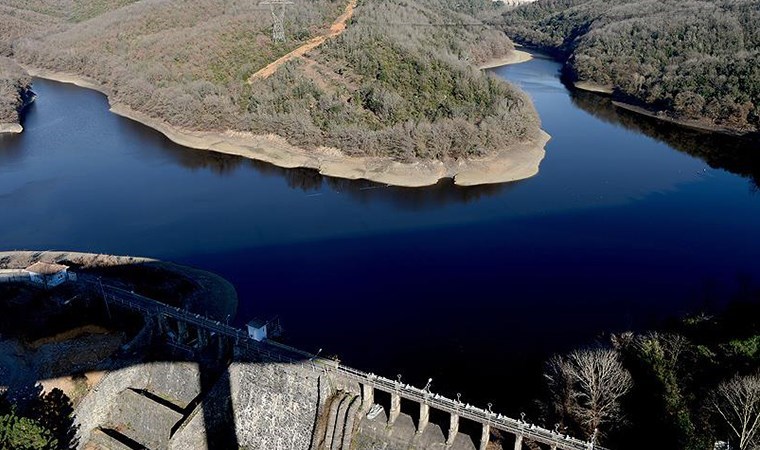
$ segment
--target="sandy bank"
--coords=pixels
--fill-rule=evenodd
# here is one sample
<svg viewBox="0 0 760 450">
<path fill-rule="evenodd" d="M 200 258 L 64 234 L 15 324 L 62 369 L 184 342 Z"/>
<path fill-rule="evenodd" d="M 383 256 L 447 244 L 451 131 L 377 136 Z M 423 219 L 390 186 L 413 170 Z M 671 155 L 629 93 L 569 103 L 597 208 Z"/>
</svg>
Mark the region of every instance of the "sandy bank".
<svg viewBox="0 0 760 450">
<path fill-rule="evenodd" d="M 177 144 L 197 149 L 209 150 L 263 161 L 285 168 L 309 168 L 318 170 L 321 175 L 349 179 L 365 179 L 394 186 L 417 187 L 432 185 L 444 178 L 453 178 L 455 184 L 466 186 L 508 182 L 533 177 L 537 172 L 545 153 L 543 148 L 549 138 L 543 131 L 535 140 L 507 147 L 494 155 L 483 158 L 459 161 L 421 161 L 410 163 L 401 163 L 388 158 L 346 156 L 337 148 L 320 147 L 310 152 L 289 144 L 285 139 L 276 135 L 258 135 L 230 130 L 222 132 L 205 132 L 179 128 L 118 103 L 110 103 L 112 112 L 155 129 Z M 32 76 L 73 84 L 101 92 L 108 96 L 109 92 L 91 79 L 70 74 L 38 69 L 21 65 Z"/>
<path fill-rule="evenodd" d="M 611 86 L 600 85 L 592 82 L 586 81 L 578 81 L 573 84 L 575 88 L 585 91 L 604 94 L 611 94 L 614 92 L 614 88 Z"/>
<path fill-rule="evenodd" d="M 20 124 L 14 123 L 0 123 L 0 134 L 18 134 L 22 132 L 24 128 Z"/>
<path fill-rule="evenodd" d="M 525 51 L 515 49 L 508 55 L 504 57 L 491 60 L 478 67 L 482 70 L 508 65 L 515 64 L 523 63 L 531 60 L 534 57 L 531 54 Z"/>
</svg>

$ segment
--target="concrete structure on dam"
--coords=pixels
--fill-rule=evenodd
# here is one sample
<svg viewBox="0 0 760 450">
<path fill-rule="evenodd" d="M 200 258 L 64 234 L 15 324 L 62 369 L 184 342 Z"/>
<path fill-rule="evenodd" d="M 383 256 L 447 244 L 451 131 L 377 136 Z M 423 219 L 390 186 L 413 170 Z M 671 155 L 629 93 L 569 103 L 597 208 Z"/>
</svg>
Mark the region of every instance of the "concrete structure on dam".
<svg viewBox="0 0 760 450">
<path fill-rule="evenodd" d="M 145 342 L 162 342 L 166 348 L 163 361 L 141 362 L 111 370 L 77 407 L 80 447 L 87 449 L 183 449 L 228 448 L 297 450 L 338 449 L 473 449 L 499 448 L 490 444 L 493 430 L 512 436 L 506 448 L 518 450 L 530 441 L 548 449 L 587 450 L 601 447 L 478 407 L 431 392 L 428 386 L 420 388 L 357 370 L 269 340 L 260 341 L 250 338 L 245 331 L 152 300 L 112 286 L 98 286 L 109 308 L 138 311 L 147 319 L 146 326 L 131 345 L 137 348 Z M 480 432 L 467 434 L 459 430 L 463 421 L 479 427 Z M 431 421 L 431 411 L 448 419 Z"/>
<path fill-rule="evenodd" d="M 39 298 L 39 293 L 47 292 L 51 308 L 69 308 L 80 301 L 77 314 L 101 316 L 104 324 L 111 324 L 115 333 L 124 333 L 117 325 L 129 323 L 129 334 L 98 351 L 85 343 L 63 353 L 55 353 L 66 346 L 51 347 L 49 355 L 55 369 L 31 373 L 28 382 L 60 386 L 72 385 L 70 392 L 76 394 L 75 409 L 79 449 L 91 450 L 108 449 L 117 450 L 254 449 L 279 450 L 358 449 L 424 449 L 485 450 L 535 448 L 575 450 L 602 448 L 492 411 L 439 395 L 430 389 L 430 381 L 422 388 L 361 371 L 267 339 L 265 323 L 251 323 L 247 331 L 135 293 L 130 286 L 114 284 L 91 272 L 66 270 L 67 282 L 58 294 L 33 281 L 22 269 L 8 269 L 0 273 L 3 283 L 24 283 L 38 290 L 29 298 Z M 93 352 L 102 356 L 80 359 L 76 354 Z"/>
</svg>

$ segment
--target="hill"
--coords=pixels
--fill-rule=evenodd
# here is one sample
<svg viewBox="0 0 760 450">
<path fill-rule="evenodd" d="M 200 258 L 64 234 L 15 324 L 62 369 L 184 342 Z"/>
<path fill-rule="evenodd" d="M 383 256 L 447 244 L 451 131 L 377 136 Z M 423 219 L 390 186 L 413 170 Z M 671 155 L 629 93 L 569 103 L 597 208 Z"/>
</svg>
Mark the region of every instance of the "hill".
<svg viewBox="0 0 760 450">
<path fill-rule="evenodd" d="M 541 0 L 535 3 L 505 12 L 497 22 L 510 36 L 520 42 L 545 49 L 566 60 L 566 76 L 579 87 L 611 92 L 616 99 L 643 109 L 637 111 L 699 127 L 740 134 L 757 132 L 760 128 L 760 36 L 756 27 L 760 20 L 760 10 L 754 0 L 653 1 L 645 0 Z"/>
<path fill-rule="evenodd" d="M 326 160 L 347 160 L 353 168 L 331 171 L 338 176 L 372 178 L 371 164 L 400 169 L 406 179 L 422 174 L 425 184 L 457 172 L 463 160 L 504 157 L 504 152 L 524 145 L 531 148 L 527 172 L 535 173 L 545 140 L 530 99 L 515 88 L 477 69 L 479 63 L 508 54 L 514 47 L 500 31 L 481 26 L 468 26 L 476 21 L 475 17 L 457 11 L 460 2 L 427 0 L 359 0 L 345 32 L 331 34 L 330 25 L 347 9 L 345 0 L 297 1 L 287 8 L 285 24 L 287 42 L 272 41 L 271 12 L 250 1 L 234 0 L 159 1 L 87 0 L 72 2 L 37 0 L 30 5 L 18 0 L 0 0 L 5 15 L 32 17 L 26 28 L 18 23 L 4 43 L 5 52 L 37 74 L 52 76 L 62 73 L 78 76 L 107 93 L 115 110 L 157 128 L 183 144 L 218 150 L 236 148 L 234 152 L 288 166 L 324 167 Z M 303 55 L 291 59 L 267 77 L 251 77 L 274 60 L 325 34 L 331 38 Z M 474 9 L 491 1 L 468 0 Z M 277 150 L 277 155 L 259 150 L 264 146 Z"/>
</svg>

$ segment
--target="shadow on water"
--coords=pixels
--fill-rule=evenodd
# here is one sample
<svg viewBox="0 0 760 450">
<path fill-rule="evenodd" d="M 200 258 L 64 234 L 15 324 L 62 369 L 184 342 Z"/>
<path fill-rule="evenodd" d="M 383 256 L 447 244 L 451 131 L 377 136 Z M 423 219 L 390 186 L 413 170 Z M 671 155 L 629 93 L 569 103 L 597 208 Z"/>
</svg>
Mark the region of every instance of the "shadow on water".
<svg viewBox="0 0 760 450">
<path fill-rule="evenodd" d="M 571 90 L 571 99 L 574 105 L 599 119 L 648 136 L 663 142 L 677 150 L 702 159 L 711 167 L 725 170 L 749 179 L 755 188 L 760 188 L 760 154 L 757 150 L 760 145 L 760 141 L 754 138 L 746 138 L 702 131 L 672 124 L 616 107 L 609 97 L 583 91 Z"/>
<path fill-rule="evenodd" d="M 23 134 L 8 134 L 0 133 L 0 166 L 3 166 L 13 164 L 20 162 L 24 159 L 25 154 L 22 146 L 16 144 L 23 139 Z"/>
<path fill-rule="evenodd" d="M 24 134 L 12 134 L 0 133 L 0 167 L 7 164 L 14 164 L 23 160 L 25 154 L 24 147 L 21 142 L 24 138 Z M 20 122 L 23 126 L 27 119 L 35 114 L 36 109 L 34 101 L 32 103 L 25 107 L 20 115 Z"/>
</svg>

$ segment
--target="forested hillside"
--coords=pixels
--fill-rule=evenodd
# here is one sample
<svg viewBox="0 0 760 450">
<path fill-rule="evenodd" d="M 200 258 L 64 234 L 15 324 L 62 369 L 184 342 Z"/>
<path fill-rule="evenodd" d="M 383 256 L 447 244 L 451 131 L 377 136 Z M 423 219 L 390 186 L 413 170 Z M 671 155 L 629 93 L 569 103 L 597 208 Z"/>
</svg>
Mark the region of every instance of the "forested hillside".
<svg viewBox="0 0 760 450">
<path fill-rule="evenodd" d="M 0 124 L 16 124 L 19 120 L 19 112 L 26 103 L 31 100 L 31 94 L 29 91 L 31 82 L 31 78 L 27 75 L 14 63 L 10 59 L 0 56 Z"/>
<path fill-rule="evenodd" d="M 670 118 L 697 125 L 726 129 L 742 133 L 760 131 L 760 33 L 757 28 L 760 21 L 760 6 L 756 0 L 655 1 L 651 0 L 541 0 L 535 3 L 505 12 L 499 21 L 506 32 L 518 41 L 552 51 L 567 59 L 567 73 L 572 81 L 581 81 L 614 88 L 614 96 L 621 100 L 639 105 Z"/>
<path fill-rule="evenodd" d="M 248 0 L 146 0 L 134 3 L 128 0 L 36 0 L 31 3 L 19 0 L 0 0 L 4 32 L 0 50 L 28 66 L 90 77 L 108 91 L 110 99 L 181 129 L 211 131 L 233 130 L 261 134 L 276 133 L 301 148 L 335 147 L 350 155 L 389 156 L 396 160 L 437 159 L 442 160 L 490 154 L 512 144 L 536 138 L 540 125 L 529 98 L 511 86 L 477 70 L 474 64 L 508 54 L 513 44 L 499 31 L 481 27 L 445 27 L 445 23 L 472 23 L 477 19 L 458 11 L 461 2 L 450 0 L 360 0 L 346 32 L 311 52 L 286 64 L 268 78 L 246 82 L 253 73 L 315 36 L 323 34 L 346 6 L 347 0 L 297 0 L 287 10 L 285 29 L 288 39 L 285 43 L 272 42 L 270 11 Z M 467 0 L 475 10 L 492 2 L 485 0 Z"/>
</svg>

